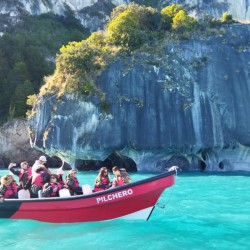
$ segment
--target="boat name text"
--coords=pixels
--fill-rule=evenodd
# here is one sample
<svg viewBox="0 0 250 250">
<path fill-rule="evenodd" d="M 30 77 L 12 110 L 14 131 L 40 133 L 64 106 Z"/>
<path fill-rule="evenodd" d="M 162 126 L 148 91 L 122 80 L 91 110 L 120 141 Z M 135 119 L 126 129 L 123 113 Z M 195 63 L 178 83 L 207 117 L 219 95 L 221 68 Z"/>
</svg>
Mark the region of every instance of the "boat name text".
<svg viewBox="0 0 250 250">
<path fill-rule="evenodd" d="M 112 200 L 121 198 L 127 196 L 131 195 L 133 194 L 133 190 L 131 189 L 126 190 L 122 191 L 107 195 L 96 198 L 96 200 L 98 204 L 100 203 L 107 202 Z"/>
</svg>

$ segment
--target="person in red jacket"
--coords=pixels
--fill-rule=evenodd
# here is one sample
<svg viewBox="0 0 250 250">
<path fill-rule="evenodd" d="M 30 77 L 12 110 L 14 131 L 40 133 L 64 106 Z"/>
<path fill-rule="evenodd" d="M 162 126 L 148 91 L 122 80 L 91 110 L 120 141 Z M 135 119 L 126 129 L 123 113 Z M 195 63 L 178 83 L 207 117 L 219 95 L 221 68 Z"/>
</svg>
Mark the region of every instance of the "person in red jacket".
<svg viewBox="0 0 250 250">
<path fill-rule="evenodd" d="M 55 174 L 51 174 L 50 177 L 50 182 L 45 184 L 43 187 L 42 193 L 42 197 L 59 197 L 59 192 L 64 186 L 59 183 L 58 176 Z"/>
<path fill-rule="evenodd" d="M 112 183 L 112 187 L 123 186 L 125 183 L 121 175 L 120 170 L 117 166 L 114 166 L 112 169 L 113 173 L 115 176 Z"/>
<path fill-rule="evenodd" d="M 43 165 L 37 165 L 36 167 L 36 171 L 29 180 L 26 184 L 24 188 L 25 189 L 29 189 L 32 198 L 38 198 L 38 193 L 41 189 L 42 190 L 44 184 L 48 183 L 50 180 L 50 175 L 48 172 L 47 168 Z"/>
<path fill-rule="evenodd" d="M 130 176 L 127 172 L 125 168 L 120 168 L 120 173 L 123 180 L 125 184 L 131 183 L 132 181 Z"/>
<path fill-rule="evenodd" d="M 69 190 L 71 195 L 78 195 L 83 194 L 82 189 L 82 188 L 79 184 L 79 182 L 76 176 L 77 172 L 76 170 L 70 170 L 69 173 L 66 178 L 66 186 L 67 186 Z"/>
<path fill-rule="evenodd" d="M 94 192 L 102 191 L 107 189 L 111 186 L 110 177 L 109 179 L 108 169 L 106 167 L 102 167 L 99 172 L 98 176 L 96 178 L 94 188 Z"/>
<path fill-rule="evenodd" d="M 16 182 L 12 176 L 13 175 L 6 175 L 1 177 L 0 193 L 0 197 L 7 198 L 18 198 L 18 184 L 17 186 Z"/>
<path fill-rule="evenodd" d="M 18 170 L 14 169 L 16 166 L 16 164 L 14 163 L 10 163 L 8 169 L 15 175 L 19 177 L 19 189 L 23 189 L 26 184 L 28 181 L 32 173 L 32 169 L 31 168 L 26 161 L 20 163 L 20 168 L 22 169 Z"/>
</svg>

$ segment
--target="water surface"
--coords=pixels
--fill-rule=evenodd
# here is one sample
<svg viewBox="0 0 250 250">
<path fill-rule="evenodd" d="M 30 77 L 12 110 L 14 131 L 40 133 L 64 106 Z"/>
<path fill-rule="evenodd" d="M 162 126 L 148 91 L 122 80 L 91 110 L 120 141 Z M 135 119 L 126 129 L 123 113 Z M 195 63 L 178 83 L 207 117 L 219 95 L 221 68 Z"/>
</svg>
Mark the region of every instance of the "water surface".
<svg viewBox="0 0 250 250">
<path fill-rule="evenodd" d="M 176 178 L 176 184 L 163 193 L 149 221 L 133 221 L 115 220 L 102 222 L 86 223 L 58 224 L 46 223 L 28 220 L 14 220 L 4 219 L 0 220 L 0 249 L 17 249 L 21 250 L 38 249 L 77 249 L 92 250 L 107 249 L 112 250 L 135 249 L 156 250 L 207 249 L 246 250 L 250 249 L 250 176 L 242 174 L 197 174 L 192 173 L 186 174 L 181 173 Z M 86 172 L 77 174 L 81 184 L 88 184 L 92 185 L 97 173 L 93 172 Z M 157 173 L 138 173 L 130 175 L 134 181 L 152 176 Z M 0 171 L 1 176 L 7 171 Z"/>
</svg>

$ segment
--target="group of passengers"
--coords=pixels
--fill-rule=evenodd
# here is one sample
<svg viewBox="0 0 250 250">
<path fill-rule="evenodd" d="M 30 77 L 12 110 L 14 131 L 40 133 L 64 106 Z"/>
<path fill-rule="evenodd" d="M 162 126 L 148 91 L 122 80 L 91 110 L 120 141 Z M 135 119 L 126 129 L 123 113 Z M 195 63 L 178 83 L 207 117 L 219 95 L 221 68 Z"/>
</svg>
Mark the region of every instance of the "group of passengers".
<svg viewBox="0 0 250 250">
<path fill-rule="evenodd" d="M 114 179 L 112 182 L 110 181 L 108 169 L 106 167 L 102 167 L 100 170 L 98 175 L 95 180 L 94 188 L 94 192 L 102 191 L 110 188 L 111 187 L 115 187 L 124 185 L 132 182 L 130 177 L 126 171 L 125 167 L 120 169 L 116 166 L 112 168 L 112 170 L 114 175 Z"/>
<path fill-rule="evenodd" d="M 83 191 L 76 176 L 77 175 L 77 171 L 73 169 L 69 171 L 65 181 L 63 179 L 64 172 L 62 168 L 57 169 L 57 174 L 54 174 L 47 165 L 47 160 L 45 156 L 40 156 L 40 157 L 31 168 L 26 161 L 20 163 L 20 169 L 15 169 L 16 164 L 10 163 L 8 168 L 11 173 L 1 177 L 0 188 L 0 197 L 7 198 L 18 198 L 18 191 L 23 190 L 29 190 L 31 198 L 46 197 L 59 197 L 59 191 L 63 189 L 69 190 L 71 196 L 83 194 Z M 93 192 L 102 191 L 110 188 L 124 185 L 131 182 L 131 178 L 130 177 L 124 168 L 119 169 L 119 168 L 115 166 L 112 169 L 114 175 L 114 179 L 111 183 L 109 176 L 108 170 L 105 166 L 101 168 L 98 175 L 95 180 Z M 19 186 L 13 176 L 13 174 L 19 177 Z"/>
</svg>

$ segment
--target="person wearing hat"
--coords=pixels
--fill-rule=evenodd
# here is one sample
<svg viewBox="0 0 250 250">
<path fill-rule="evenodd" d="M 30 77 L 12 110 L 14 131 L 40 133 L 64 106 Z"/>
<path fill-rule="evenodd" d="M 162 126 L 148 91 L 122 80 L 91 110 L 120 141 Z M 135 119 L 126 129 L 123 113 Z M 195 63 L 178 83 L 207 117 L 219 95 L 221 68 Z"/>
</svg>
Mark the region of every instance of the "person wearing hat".
<svg viewBox="0 0 250 250">
<path fill-rule="evenodd" d="M 48 183 L 50 180 L 50 174 L 45 166 L 41 164 L 37 164 L 35 167 L 34 172 L 32 175 L 32 176 L 26 184 L 24 188 L 25 189 L 29 189 L 32 198 L 38 198 L 38 194 L 40 190 L 42 190 L 44 184 Z"/>
<path fill-rule="evenodd" d="M 39 166 L 40 169 L 41 165 L 44 166 L 44 167 L 49 174 L 52 174 L 51 170 L 48 168 L 47 163 L 47 158 L 43 155 L 41 156 L 40 156 L 38 160 L 37 159 L 32 167 L 32 175 L 35 174 L 36 170 L 37 170 L 37 166 Z"/>
</svg>

